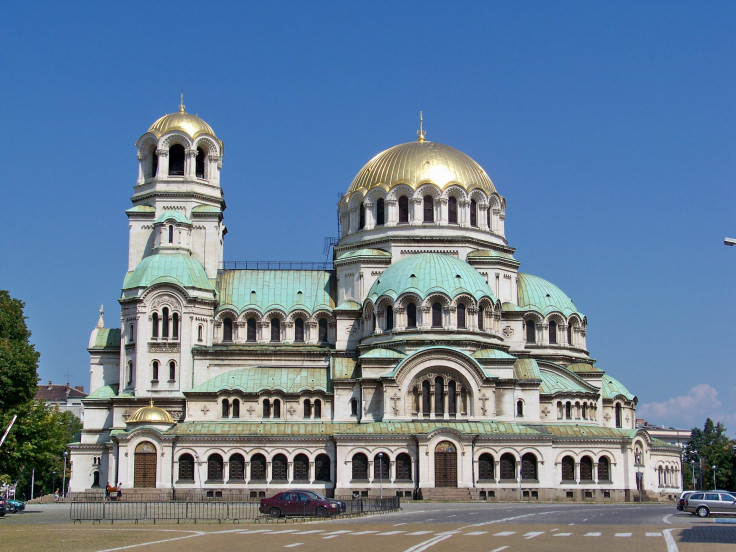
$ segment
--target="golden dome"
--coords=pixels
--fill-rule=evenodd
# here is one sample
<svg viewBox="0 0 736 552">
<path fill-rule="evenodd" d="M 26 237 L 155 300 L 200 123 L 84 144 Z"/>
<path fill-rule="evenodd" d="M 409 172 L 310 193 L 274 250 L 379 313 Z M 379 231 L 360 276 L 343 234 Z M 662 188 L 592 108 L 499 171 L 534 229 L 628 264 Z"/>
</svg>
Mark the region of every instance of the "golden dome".
<svg viewBox="0 0 736 552">
<path fill-rule="evenodd" d="M 128 418 L 127 423 L 164 423 L 173 424 L 174 421 L 170 414 L 165 410 L 153 405 L 153 401 L 151 398 L 150 405 L 138 409 Z"/>
<path fill-rule="evenodd" d="M 422 135 L 418 141 L 400 144 L 378 154 L 365 165 L 350 184 L 348 195 L 358 190 L 367 191 L 378 186 L 390 188 L 396 184 L 405 183 L 416 189 L 419 185 L 429 182 L 433 183 L 441 189 L 454 184 L 461 186 L 468 192 L 476 188 L 481 188 L 488 194 L 496 192 L 494 185 L 482 167 L 466 154 L 452 147 L 434 142 L 424 141 Z"/>
<path fill-rule="evenodd" d="M 212 128 L 204 121 L 197 116 L 185 112 L 185 107 L 183 103 L 183 93 L 182 95 L 178 113 L 167 114 L 160 118 L 152 124 L 148 131 L 154 134 L 158 138 L 171 131 L 177 130 L 183 132 L 193 139 L 202 133 L 209 134 L 216 137 Z"/>
</svg>

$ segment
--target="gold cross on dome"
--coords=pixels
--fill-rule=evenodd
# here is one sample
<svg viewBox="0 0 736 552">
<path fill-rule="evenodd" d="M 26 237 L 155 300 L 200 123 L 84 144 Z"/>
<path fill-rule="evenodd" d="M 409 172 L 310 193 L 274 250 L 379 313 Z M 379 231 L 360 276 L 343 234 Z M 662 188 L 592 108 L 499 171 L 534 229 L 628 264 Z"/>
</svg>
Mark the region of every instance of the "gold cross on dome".
<svg viewBox="0 0 736 552">
<path fill-rule="evenodd" d="M 423 130 L 423 114 L 421 110 L 420 111 L 420 128 L 417 132 L 419 142 L 423 142 L 425 141 L 426 131 Z"/>
<path fill-rule="evenodd" d="M 179 111 L 180 113 L 184 113 L 185 111 L 185 106 L 183 103 L 183 90 L 180 95 L 180 102 Z"/>
</svg>

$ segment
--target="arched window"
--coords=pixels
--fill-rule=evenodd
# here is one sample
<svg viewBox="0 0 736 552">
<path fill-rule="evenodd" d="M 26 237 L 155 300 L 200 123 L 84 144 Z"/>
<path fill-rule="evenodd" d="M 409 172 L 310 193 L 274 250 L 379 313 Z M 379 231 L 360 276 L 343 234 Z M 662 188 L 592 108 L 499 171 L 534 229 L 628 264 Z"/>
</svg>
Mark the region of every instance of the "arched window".
<svg viewBox="0 0 736 552">
<path fill-rule="evenodd" d="M 381 479 L 385 482 L 390 480 L 389 472 L 389 468 L 390 460 L 387 454 L 378 455 L 381 453 L 374 455 L 374 480 L 379 480 Z"/>
<path fill-rule="evenodd" d="M 260 481 L 265 481 L 267 477 L 266 476 L 266 461 L 265 457 L 261 454 L 256 454 L 251 457 L 250 466 L 251 470 L 250 477 L 251 480 Z"/>
<path fill-rule="evenodd" d="M 159 318 L 158 314 L 154 312 L 152 315 L 152 338 L 157 338 L 159 334 Z"/>
<path fill-rule="evenodd" d="M 311 402 L 309 399 L 305 399 L 303 405 L 303 417 L 306 418 L 310 418 L 312 414 L 312 407 Z"/>
<path fill-rule="evenodd" d="M 361 203 L 359 207 L 359 229 L 363 229 L 365 226 L 365 210 L 364 203 Z"/>
<path fill-rule="evenodd" d="M 232 417 L 235 418 L 239 418 L 240 412 L 239 414 L 240 406 L 240 401 L 237 399 L 233 399 L 232 404 Z"/>
<path fill-rule="evenodd" d="M 408 200 L 408 196 L 400 196 L 398 200 L 399 219 L 398 222 L 401 223 L 408 223 L 409 215 Z"/>
<path fill-rule="evenodd" d="M 199 342 L 203 341 L 203 326 L 200 324 L 198 327 L 198 340 Z"/>
<path fill-rule="evenodd" d="M 173 244 L 174 232 L 174 227 L 173 225 L 169 225 L 168 228 L 168 242 L 169 244 Z"/>
<path fill-rule="evenodd" d="M 466 329 L 466 305 L 460 302 L 457 306 L 457 327 L 460 329 Z"/>
<path fill-rule="evenodd" d="M 180 456 L 179 459 L 179 464 L 178 479 L 181 481 L 194 481 L 194 459 L 192 455 L 187 453 Z"/>
<path fill-rule="evenodd" d="M 432 305 L 432 328 L 440 328 L 443 326 L 442 315 L 442 305 L 438 302 L 434 302 Z"/>
<path fill-rule="evenodd" d="M 213 454 L 208 457 L 208 481 L 223 481 L 223 461 L 222 457 L 218 454 Z"/>
<path fill-rule="evenodd" d="M 483 329 L 484 331 L 484 318 L 485 314 L 483 306 L 478 309 L 478 329 L 482 331 Z"/>
<path fill-rule="evenodd" d="M 127 382 L 128 386 L 132 385 L 133 379 L 133 365 L 132 361 L 129 361 L 127 367 L 128 367 Z"/>
<path fill-rule="evenodd" d="M 522 456 L 521 469 L 521 476 L 522 480 L 538 480 L 537 471 L 537 459 L 535 455 L 531 453 L 527 453 Z"/>
<path fill-rule="evenodd" d="M 435 395 L 435 414 L 440 415 L 444 414 L 444 383 L 442 377 L 437 376 L 435 379 L 434 385 Z"/>
<path fill-rule="evenodd" d="M 376 203 L 376 226 L 381 226 L 385 224 L 385 215 L 384 198 L 379 198 Z"/>
<path fill-rule="evenodd" d="M 524 404 L 522 400 L 517 400 L 516 408 L 517 412 L 517 417 L 523 417 L 524 413 Z"/>
<path fill-rule="evenodd" d="M 580 462 L 580 477 L 581 481 L 593 481 L 593 463 L 592 459 L 588 456 L 584 456 Z"/>
<path fill-rule="evenodd" d="M 169 364 L 169 381 L 175 381 L 176 377 L 176 366 L 175 361 L 170 361 Z"/>
<path fill-rule="evenodd" d="M 575 481 L 575 464 L 574 459 L 570 456 L 565 456 L 562 460 L 561 467 L 561 471 L 562 481 Z"/>
<path fill-rule="evenodd" d="M 158 381 L 159 371 L 159 362 L 160 361 L 154 360 L 152 364 L 152 381 Z"/>
<path fill-rule="evenodd" d="M 222 418 L 229 418 L 230 414 L 230 405 L 228 399 L 224 399 L 222 402 Z"/>
<path fill-rule="evenodd" d="M 352 458 L 352 480 L 368 480 L 368 461 L 366 455 L 362 453 L 356 453 Z"/>
<path fill-rule="evenodd" d="M 281 403 L 279 399 L 274 399 L 273 402 L 273 418 L 277 418 L 276 419 L 280 418 L 280 409 Z"/>
<path fill-rule="evenodd" d="M 478 226 L 477 215 L 477 204 L 476 200 L 472 199 L 471 198 L 470 205 L 470 224 L 473 228 Z"/>
<path fill-rule="evenodd" d="M 277 454 L 272 461 L 272 481 L 287 481 L 287 459 L 285 455 L 281 454 Z"/>
<path fill-rule="evenodd" d="M 327 342 L 328 338 L 327 326 L 327 320 L 324 318 L 320 318 L 318 321 L 318 341 L 321 343 Z"/>
<path fill-rule="evenodd" d="M 572 406 L 571 402 L 567 401 L 565 405 L 565 418 L 568 419 L 572 419 Z"/>
<path fill-rule="evenodd" d="M 609 461 L 607 457 L 601 457 L 598 461 L 598 481 L 610 481 L 610 465 Z"/>
<path fill-rule="evenodd" d="M 587 403 L 583 403 L 582 406 L 582 417 L 583 419 L 587 419 L 588 415 L 588 412 Z"/>
<path fill-rule="evenodd" d="M 163 338 L 169 338 L 169 310 L 165 306 L 162 310 L 162 332 L 161 334 Z"/>
<path fill-rule="evenodd" d="M 128 341 L 129 343 L 133 343 L 134 341 L 134 328 L 133 324 L 130 324 L 129 326 Z"/>
<path fill-rule="evenodd" d="M 536 343 L 536 329 L 534 321 L 530 320 L 526 320 L 526 339 L 527 343 Z"/>
<path fill-rule="evenodd" d="M 304 454 L 298 454 L 294 459 L 294 481 L 305 482 L 309 482 L 309 461 L 308 457 Z"/>
<path fill-rule="evenodd" d="M 549 343 L 552 344 L 557 344 L 557 323 L 553 320 L 549 322 L 548 335 L 549 333 Z"/>
<path fill-rule="evenodd" d="M 413 302 L 406 305 L 407 324 L 407 328 L 416 328 L 417 324 L 416 310 L 416 306 Z"/>
<path fill-rule="evenodd" d="M 249 342 L 256 342 L 256 322 L 255 318 L 248 318 L 246 325 L 246 340 Z"/>
<path fill-rule="evenodd" d="M 510 453 L 504 453 L 500 459 L 500 480 L 516 480 L 515 457 Z"/>
<path fill-rule="evenodd" d="M 358 415 L 358 402 L 356 398 L 351 398 L 350 403 L 351 415 L 356 416 Z"/>
<path fill-rule="evenodd" d="M 151 168 L 150 177 L 153 177 L 152 178 L 156 176 L 158 171 L 158 159 L 157 150 L 155 146 L 152 148 L 151 155 Z"/>
<path fill-rule="evenodd" d="M 233 338 L 233 322 L 231 318 L 224 318 L 223 323 L 223 342 L 232 342 Z"/>
<path fill-rule="evenodd" d="M 397 456 L 395 465 L 396 469 L 396 481 L 412 481 L 412 464 L 411 457 L 406 453 L 402 453 Z"/>
<path fill-rule="evenodd" d="M 448 383 L 448 392 L 447 390 L 448 398 L 448 412 L 450 416 L 456 416 L 457 412 L 457 386 L 455 381 L 451 380 Z"/>
<path fill-rule="evenodd" d="M 316 481 L 325 481 L 329 482 L 331 480 L 330 469 L 330 460 L 328 455 L 324 454 L 321 454 L 316 457 L 315 462 L 315 472 L 314 476 Z"/>
<path fill-rule="evenodd" d="M 197 153 L 195 163 L 195 174 L 197 178 L 205 178 L 205 153 L 201 148 L 197 148 Z"/>
<path fill-rule="evenodd" d="M 567 331 L 567 338 L 568 344 L 569 346 L 573 346 L 573 326 L 572 324 L 568 324 Z"/>
<path fill-rule="evenodd" d="M 280 331 L 280 320 L 277 318 L 272 318 L 270 322 L 271 330 L 271 342 L 281 342 Z"/>
<path fill-rule="evenodd" d="M 321 418 L 321 402 L 319 399 L 315 399 L 315 400 L 313 404 L 313 416 L 316 420 Z"/>
<path fill-rule="evenodd" d="M 491 230 L 492 232 L 493 228 L 491 222 L 491 213 L 492 209 L 490 204 L 486 210 L 487 226 L 490 232 Z"/>
<path fill-rule="evenodd" d="M 169 154 L 169 176 L 184 176 L 185 158 L 185 148 L 179 144 L 175 144 L 170 147 Z"/>
<path fill-rule="evenodd" d="M 434 222 L 434 208 L 433 197 L 430 195 L 425 195 L 423 199 L 423 222 L 428 223 Z"/>
<path fill-rule="evenodd" d="M 385 328 L 387 330 L 392 330 L 394 326 L 394 322 L 393 309 L 391 306 L 387 306 L 385 312 L 385 323 L 386 321 Z"/>
<path fill-rule="evenodd" d="M 230 457 L 229 464 L 229 480 L 234 481 L 244 481 L 245 477 L 245 464 L 244 457 L 240 454 L 235 454 Z"/>
<path fill-rule="evenodd" d="M 458 222 L 457 197 L 452 196 L 448 198 L 448 224 L 457 224 Z"/>
<path fill-rule="evenodd" d="M 172 317 L 172 335 L 173 339 L 178 340 L 179 338 L 179 317 L 178 313 L 174 313 Z"/>
<path fill-rule="evenodd" d="M 301 318 L 296 318 L 294 322 L 294 333 L 295 331 L 294 341 L 300 343 L 304 342 L 304 320 Z"/>
<path fill-rule="evenodd" d="M 615 423 L 617 428 L 622 428 L 622 411 L 621 404 L 617 403 L 615 407 Z"/>
<path fill-rule="evenodd" d="M 478 466 L 478 480 L 494 480 L 494 469 L 495 465 L 493 456 L 488 453 L 484 453 L 479 457 Z"/>
<path fill-rule="evenodd" d="M 265 399 L 263 402 L 263 418 L 270 418 L 272 413 L 271 404 L 269 399 Z"/>
<path fill-rule="evenodd" d="M 425 416 L 429 416 L 431 412 L 431 383 L 427 380 L 422 381 L 422 414 Z"/>
</svg>

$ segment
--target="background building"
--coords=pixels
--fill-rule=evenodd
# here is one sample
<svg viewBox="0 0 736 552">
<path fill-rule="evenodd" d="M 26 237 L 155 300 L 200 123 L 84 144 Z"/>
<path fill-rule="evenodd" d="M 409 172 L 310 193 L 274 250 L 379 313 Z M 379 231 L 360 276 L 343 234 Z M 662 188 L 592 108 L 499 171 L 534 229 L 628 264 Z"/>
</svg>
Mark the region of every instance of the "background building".
<svg viewBox="0 0 736 552">
<path fill-rule="evenodd" d="M 90 339 L 91 383 L 82 442 L 73 446 L 72 490 L 85 490 L 109 479 L 136 488 L 204 489 L 213 493 L 244 492 L 253 497 L 295 485 L 327 493 L 461 498 L 630 499 L 639 482 L 649 496 L 674 495 L 681 487 L 679 450 L 635 427 L 637 398 L 589 356 L 586 345 L 588 319 L 562 290 L 539 276 L 523 273 L 505 234 L 506 202 L 482 167 L 464 153 L 424 138 L 387 149 L 361 168 L 339 203 L 340 236 L 334 247 L 334 266 L 223 262 L 225 204 L 219 178 L 225 148 L 209 125 L 180 107 L 179 112 L 159 118 L 137 142 L 139 172 L 129 210 L 129 256 L 121 297 L 121 329 L 105 328 L 102 313 Z M 274 213 L 281 198 L 274 194 Z"/>
<path fill-rule="evenodd" d="M 84 386 L 76 386 L 72 388 L 68 382 L 64 385 L 54 385 L 50 380 L 47 385 L 39 385 L 35 398 L 38 401 L 43 401 L 48 405 L 56 407 L 60 411 L 67 411 L 71 412 L 78 418 L 83 421 L 83 406 L 82 401 L 88 395 L 84 391 Z"/>
</svg>

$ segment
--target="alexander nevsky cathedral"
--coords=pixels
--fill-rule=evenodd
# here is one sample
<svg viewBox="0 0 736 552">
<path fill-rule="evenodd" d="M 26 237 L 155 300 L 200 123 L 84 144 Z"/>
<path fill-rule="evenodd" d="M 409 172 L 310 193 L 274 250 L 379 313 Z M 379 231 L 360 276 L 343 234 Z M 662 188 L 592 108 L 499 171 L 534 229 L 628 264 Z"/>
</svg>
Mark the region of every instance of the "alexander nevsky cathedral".
<svg viewBox="0 0 736 552">
<path fill-rule="evenodd" d="M 181 105 L 178 112 L 160 117 L 137 141 L 138 175 L 127 214 L 129 233 L 128 267 L 120 295 L 120 328 L 105 328 L 102 311 L 89 340 L 91 393 L 86 399 L 82 441 L 72 445 L 71 491 L 85 491 L 121 481 L 126 489 L 177 489 L 217 496 L 232 494 L 254 498 L 297 486 L 332 496 L 395 496 L 430 499 L 621 501 L 671 496 L 681 490 L 680 450 L 635 427 L 636 396 L 591 357 L 586 346 L 588 319 L 563 291 L 542 277 L 525 273 L 505 234 L 506 202 L 482 167 L 462 151 L 428 140 L 421 129 L 416 140 L 388 148 L 360 167 L 339 203 L 340 238 L 334 242 L 333 262 L 323 266 L 224 261 L 224 200 L 220 177 L 225 147 L 210 126 Z"/>
</svg>

